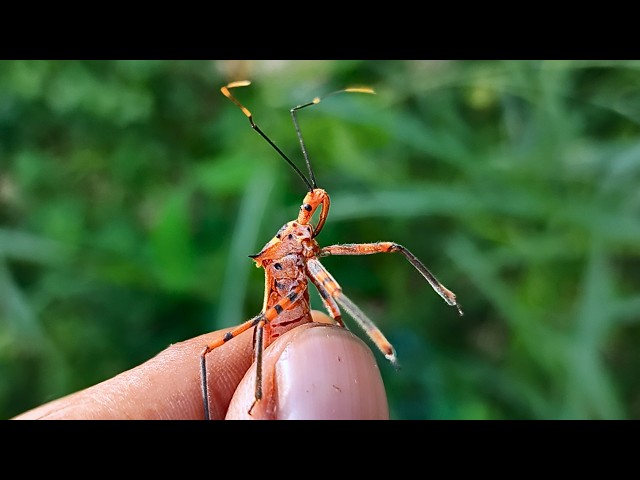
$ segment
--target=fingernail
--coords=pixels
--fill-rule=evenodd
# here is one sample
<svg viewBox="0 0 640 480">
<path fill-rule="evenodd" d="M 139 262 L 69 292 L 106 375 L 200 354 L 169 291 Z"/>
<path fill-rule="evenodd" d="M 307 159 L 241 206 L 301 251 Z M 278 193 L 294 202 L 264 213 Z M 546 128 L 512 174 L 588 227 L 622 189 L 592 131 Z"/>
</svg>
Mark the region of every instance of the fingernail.
<svg viewBox="0 0 640 480">
<path fill-rule="evenodd" d="M 276 364 L 277 400 L 277 418 L 282 419 L 389 419 L 387 399 L 379 369 L 371 351 L 363 342 L 348 331 L 337 327 L 318 327 L 307 330 L 283 351 Z"/>
</svg>

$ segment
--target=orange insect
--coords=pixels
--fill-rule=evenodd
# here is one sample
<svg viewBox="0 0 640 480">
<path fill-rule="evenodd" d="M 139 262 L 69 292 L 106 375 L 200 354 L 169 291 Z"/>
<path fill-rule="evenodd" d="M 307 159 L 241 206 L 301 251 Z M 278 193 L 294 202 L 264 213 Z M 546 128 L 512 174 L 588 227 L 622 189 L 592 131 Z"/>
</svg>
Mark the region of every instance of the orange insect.
<svg viewBox="0 0 640 480">
<path fill-rule="evenodd" d="M 206 420 L 210 418 L 207 383 L 206 354 L 251 328 L 256 327 L 254 334 L 254 360 L 256 367 L 255 399 L 248 413 L 262 397 L 262 357 L 264 349 L 286 332 L 300 325 L 311 322 L 307 278 L 315 285 L 330 316 L 341 326 L 346 328 L 341 317 L 340 306 L 359 324 L 390 362 L 396 365 L 396 354 L 394 348 L 371 320 L 345 295 L 337 282 L 319 261 L 320 257 L 332 255 L 365 255 L 379 253 L 400 252 L 416 268 L 448 305 L 457 307 L 459 315 L 463 313 L 454 293 L 444 287 L 416 256 L 403 246 L 393 242 L 384 242 L 353 244 L 342 244 L 320 247 L 315 239 L 321 231 L 326 221 L 330 205 L 330 198 L 326 191 L 317 187 L 316 182 L 296 117 L 296 111 L 317 104 L 326 96 L 342 92 L 375 93 L 371 88 L 348 88 L 314 99 L 310 102 L 294 107 L 290 111 L 309 174 L 308 179 L 295 165 L 263 132 L 254 121 L 251 112 L 231 94 L 230 89 L 250 85 L 250 81 L 237 81 L 222 87 L 221 92 L 239 107 L 248 118 L 253 129 L 265 139 L 304 181 L 309 190 L 302 203 L 297 219 L 286 223 L 258 254 L 251 255 L 257 266 L 265 269 L 265 297 L 261 313 L 231 330 L 220 340 L 206 346 L 201 354 L 201 372 L 203 400 Z M 311 220 L 318 207 L 322 206 L 316 226 L 311 224 Z"/>
</svg>

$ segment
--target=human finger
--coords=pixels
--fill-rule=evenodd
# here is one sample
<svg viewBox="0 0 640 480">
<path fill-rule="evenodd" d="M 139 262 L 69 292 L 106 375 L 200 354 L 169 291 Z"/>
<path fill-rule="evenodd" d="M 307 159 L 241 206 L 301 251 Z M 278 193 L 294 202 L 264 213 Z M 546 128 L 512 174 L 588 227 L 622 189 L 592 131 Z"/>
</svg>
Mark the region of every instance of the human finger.
<svg viewBox="0 0 640 480">
<path fill-rule="evenodd" d="M 248 370 L 231 401 L 226 418 L 231 419 L 389 419 L 387 396 L 376 360 L 368 346 L 359 338 L 346 329 L 334 325 L 322 324 L 317 321 L 327 321 L 329 317 L 319 312 L 313 312 L 315 323 L 300 326 L 282 336 L 263 353 L 263 398 L 252 407 L 255 397 L 255 364 Z"/>
<path fill-rule="evenodd" d="M 229 328 L 196 337 L 171 345 L 153 358 L 142 364 L 93 386 L 53 401 L 18 415 L 15 419 L 204 419 L 204 410 L 201 391 L 200 356 L 205 346 L 222 337 Z M 238 384 L 252 361 L 252 336 L 248 334 L 240 336 L 207 354 L 207 361 L 211 418 L 224 418 L 228 404 Z"/>
</svg>

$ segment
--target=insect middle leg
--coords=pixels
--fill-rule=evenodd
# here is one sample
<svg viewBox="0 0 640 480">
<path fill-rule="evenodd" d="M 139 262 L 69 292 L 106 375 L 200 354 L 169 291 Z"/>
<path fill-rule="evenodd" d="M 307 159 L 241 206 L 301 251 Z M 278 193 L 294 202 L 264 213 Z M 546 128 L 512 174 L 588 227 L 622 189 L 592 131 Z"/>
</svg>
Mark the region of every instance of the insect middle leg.
<svg viewBox="0 0 640 480">
<path fill-rule="evenodd" d="M 222 338 L 206 346 L 201 353 L 201 366 L 202 394 L 204 409 L 205 419 L 209 420 L 210 416 L 206 361 L 206 355 L 213 350 L 223 345 L 237 336 L 255 326 L 256 328 L 254 335 L 254 353 L 253 357 L 256 364 L 255 398 L 249 410 L 249 414 L 254 406 L 262 397 L 262 358 L 264 347 L 264 328 L 266 324 L 276 319 L 282 312 L 290 309 L 303 297 L 302 293 L 307 286 L 303 283 L 299 283 L 285 296 L 284 296 L 274 305 L 263 312 L 226 333 Z"/>
<path fill-rule="evenodd" d="M 379 349 L 392 364 L 397 367 L 396 355 L 395 350 L 391 344 L 376 325 L 368 318 L 366 314 L 359 309 L 342 291 L 341 287 L 321 263 L 316 259 L 312 258 L 307 260 L 307 274 L 318 290 L 332 317 L 336 318 L 340 313 L 336 303 L 346 310 L 349 314 L 363 329 Z"/>
<path fill-rule="evenodd" d="M 343 323 L 341 312 L 338 305 L 332 296 L 329 291 L 319 280 L 317 276 L 310 274 L 309 277 L 316 287 L 319 293 L 323 303 L 326 309 L 330 315 L 333 320 L 340 326 L 348 330 L 348 328 L 344 322 Z"/>
<path fill-rule="evenodd" d="M 460 316 L 464 315 L 460 304 L 456 301 L 456 295 L 445 287 L 427 268 L 418 258 L 402 245 L 392 242 L 378 242 L 376 243 L 348 244 L 342 244 L 323 247 L 318 256 L 321 257 L 331 255 L 366 255 L 370 254 L 399 252 L 403 254 L 407 259 L 421 274 L 429 283 L 432 287 L 445 301 L 448 305 L 456 307 Z"/>
</svg>

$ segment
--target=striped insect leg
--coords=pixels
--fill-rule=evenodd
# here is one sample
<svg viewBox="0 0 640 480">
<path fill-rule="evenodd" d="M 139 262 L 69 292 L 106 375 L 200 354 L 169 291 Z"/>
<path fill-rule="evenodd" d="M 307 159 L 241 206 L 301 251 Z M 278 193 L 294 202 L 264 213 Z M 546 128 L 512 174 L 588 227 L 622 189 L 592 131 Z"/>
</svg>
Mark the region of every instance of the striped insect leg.
<svg viewBox="0 0 640 480">
<path fill-rule="evenodd" d="M 208 388 L 206 362 L 206 354 L 221 346 L 252 327 L 256 326 L 254 341 L 254 361 L 256 364 L 256 375 L 255 398 L 249 410 L 250 414 L 255 405 L 262 397 L 262 358 L 264 342 L 263 333 L 265 324 L 270 322 L 277 318 L 282 312 L 291 308 L 302 297 L 301 293 L 305 290 L 305 284 L 299 284 L 286 295 L 281 298 L 277 303 L 263 312 L 228 332 L 219 340 L 206 346 L 201 355 L 201 368 L 202 392 L 205 415 L 205 419 L 210 419 Z"/>
<path fill-rule="evenodd" d="M 397 363 L 395 350 L 391 344 L 371 319 L 363 312 L 343 293 L 341 288 L 332 276 L 320 262 L 316 259 L 311 258 L 307 260 L 307 272 L 313 283 L 317 286 L 322 297 L 323 291 L 343 308 L 361 327 L 390 362 L 397 368 Z"/>
<path fill-rule="evenodd" d="M 203 403 L 204 407 L 205 419 L 210 420 L 209 400 L 206 361 L 206 355 L 213 350 L 221 346 L 252 327 L 256 326 L 264 321 L 264 315 L 260 314 L 226 333 L 222 338 L 206 346 L 201 354 L 201 382 Z"/>
<path fill-rule="evenodd" d="M 456 307 L 460 316 L 464 315 L 461 305 L 457 302 L 455 294 L 444 286 L 428 269 L 416 256 L 403 246 L 393 242 L 378 242 L 376 243 L 350 244 L 333 245 L 322 248 L 318 256 L 321 257 L 331 255 L 366 255 L 370 254 L 398 252 L 402 253 L 407 259 L 420 273 L 429 283 L 432 287 L 445 301 L 448 305 Z"/>
<path fill-rule="evenodd" d="M 338 305 L 323 284 L 319 282 L 317 278 L 313 276 L 309 277 L 316 287 L 320 295 L 324 305 L 331 317 L 342 327 L 348 330 L 348 327 L 344 324 L 340 310 Z"/>
</svg>

